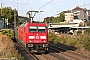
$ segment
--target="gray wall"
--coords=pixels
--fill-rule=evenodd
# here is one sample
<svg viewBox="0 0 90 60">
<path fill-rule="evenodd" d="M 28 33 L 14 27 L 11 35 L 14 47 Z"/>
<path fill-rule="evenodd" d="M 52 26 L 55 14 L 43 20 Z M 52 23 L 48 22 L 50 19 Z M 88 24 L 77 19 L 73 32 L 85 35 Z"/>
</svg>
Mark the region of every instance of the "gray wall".
<svg viewBox="0 0 90 60">
<path fill-rule="evenodd" d="M 4 28 L 4 21 L 0 20 L 0 29 Z"/>
</svg>

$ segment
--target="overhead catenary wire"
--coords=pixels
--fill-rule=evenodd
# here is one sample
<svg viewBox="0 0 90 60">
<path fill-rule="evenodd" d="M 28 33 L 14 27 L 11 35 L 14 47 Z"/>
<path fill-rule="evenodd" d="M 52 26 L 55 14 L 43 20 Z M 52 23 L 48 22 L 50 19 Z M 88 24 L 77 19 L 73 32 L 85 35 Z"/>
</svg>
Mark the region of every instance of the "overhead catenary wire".
<svg viewBox="0 0 90 60">
<path fill-rule="evenodd" d="M 50 0 L 50 1 L 43 5 L 39 8 L 36 10 L 39 10 L 49 4 L 53 1 L 55 0 Z M 33 19 L 36 14 L 36 13 L 41 12 L 42 12 L 44 11 L 39 11 L 37 12 L 36 11 L 32 17 L 32 21 Z M 28 13 L 30 12 L 29 10 Z M 32 11 L 31 14 L 32 16 Z M 27 1 L 28 1 L 29 0 L 27 0 Z M 39 17 L 39 19 L 40 19 L 40 18 Z"/>
<path fill-rule="evenodd" d="M 44 5 L 39 8 L 38 10 L 42 8 L 47 5 L 53 1 L 55 0 L 52 0 L 50 1 Z"/>
<path fill-rule="evenodd" d="M 42 6 L 38 9 L 37 10 L 41 9 L 42 8 L 47 5 L 53 1 L 55 0 L 52 0 L 46 3 L 46 4 Z M 33 17 L 35 16 L 36 12 L 35 13 Z"/>
</svg>

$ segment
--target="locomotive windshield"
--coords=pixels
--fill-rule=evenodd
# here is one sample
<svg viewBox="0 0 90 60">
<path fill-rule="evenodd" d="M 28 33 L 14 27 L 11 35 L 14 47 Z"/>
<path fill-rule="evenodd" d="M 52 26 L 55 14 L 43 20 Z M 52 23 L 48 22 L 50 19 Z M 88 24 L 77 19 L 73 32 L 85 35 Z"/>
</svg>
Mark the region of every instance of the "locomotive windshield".
<svg viewBox="0 0 90 60">
<path fill-rule="evenodd" d="M 29 28 L 29 32 L 45 32 L 45 26 L 30 26 Z"/>
<path fill-rule="evenodd" d="M 29 29 L 30 32 L 36 32 L 37 31 L 37 27 L 35 26 L 30 26 Z"/>
<path fill-rule="evenodd" d="M 38 26 L 38 32 L 45 32 L 45 27 L 43 26 Z"/>
</svg>

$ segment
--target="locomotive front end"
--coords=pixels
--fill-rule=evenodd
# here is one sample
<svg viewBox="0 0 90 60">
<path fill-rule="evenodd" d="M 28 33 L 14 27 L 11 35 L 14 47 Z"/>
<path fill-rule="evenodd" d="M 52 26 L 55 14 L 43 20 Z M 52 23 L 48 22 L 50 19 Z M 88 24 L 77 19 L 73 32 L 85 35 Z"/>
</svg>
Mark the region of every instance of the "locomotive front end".
<svg viewBox="0 0 90 60">
<path fill-rule="evenodd" d="M 27 46 L 31 51 L 42 52 L 44 52 L 48 50 L 48 30 L 46 25 L 44 24 L 32 24 L 34 25 L 29 25 L 28 29 L 29 27 L 28 31 L 29 33 L 27 35 L 27 44 L 28 42 Z"/>
</svg>

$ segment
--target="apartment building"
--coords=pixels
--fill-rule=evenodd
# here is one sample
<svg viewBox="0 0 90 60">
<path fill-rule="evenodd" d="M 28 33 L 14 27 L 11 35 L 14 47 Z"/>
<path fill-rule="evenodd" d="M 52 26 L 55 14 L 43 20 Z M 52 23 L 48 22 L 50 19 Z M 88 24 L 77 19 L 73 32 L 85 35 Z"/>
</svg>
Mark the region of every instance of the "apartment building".
<svg viewBox="0 0 90 60">
<path fill-rule="evenodd" d="M 78 6 L 77 6 L 71 10 L 63 11 L 65 14 L 65 19 L 68 23 L 68 21 L 72 21 L 73 19 L 84 20 L 90 20 L 90 10 L 85 9 L 87 8 L 82 8 Z M 70 14 L 71 14 L 71 15 L 70 16 Z M 72 16 L 72 14 L 73 14 L 73 15 Z"/>
<path fill-rule="evenodd" d="M 70 11 L 73 13 L 74 13 L 74 19 L 77 19 L 88 20 L 88 10 L 86 8 L 82 8 L 78 6 L 75 7 L 75 8 Z"/>
<path fill-rule="evenodd" d="M 90 10 L 88 10 L 88 19 L 90 22 Z"/>
<path fill-rule="evenodd" d="M 71 21 L 73 21 L 74 17 L 74 14 L 72 13 L 65 13 L 65 20 L 67 23 Z"/>
</svg>

